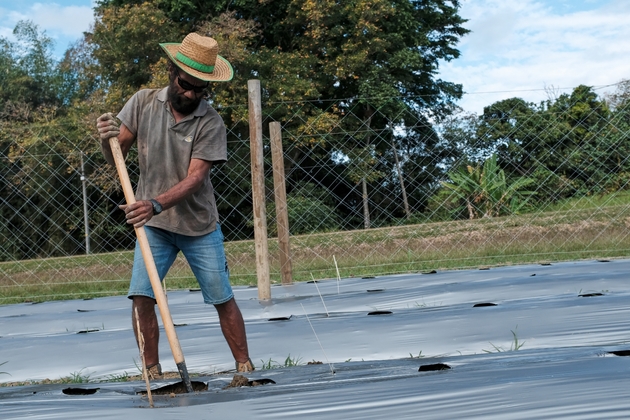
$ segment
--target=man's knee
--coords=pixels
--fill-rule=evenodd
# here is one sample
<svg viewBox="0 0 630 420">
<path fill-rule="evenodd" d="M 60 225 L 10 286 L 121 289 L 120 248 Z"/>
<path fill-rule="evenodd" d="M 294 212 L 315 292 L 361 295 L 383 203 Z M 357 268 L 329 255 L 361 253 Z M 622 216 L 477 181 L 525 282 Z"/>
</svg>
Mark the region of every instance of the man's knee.
<svg viewBox="0 0 630 420">
<path fill-rule="evenodd" d="M 234 305 L 235 301 L 234 298 L 231 298 L 231 299 L 223 303 L 219 304 L 215 304 L 214 306 L 219 312 L 232 309 Z"/>
<path fill-rule="evenodd" d="M 138 310 L 140 316 L 145 313 L 150 312 L 154 312 L 154 308 L 156 303 L 156 300 L 152 298 L 144 296 L 132 296 L 133 305 L 134 309 Z"/>
<path fill-rule="evenodd" d="M 231 318 L 235 316 L 240 316 L 240 310 L 234 298 L 232 298 L 226 302 L 219 304 L 214 305 L 218 313 L 219 317 L 226 316 Z"/>
</svg>

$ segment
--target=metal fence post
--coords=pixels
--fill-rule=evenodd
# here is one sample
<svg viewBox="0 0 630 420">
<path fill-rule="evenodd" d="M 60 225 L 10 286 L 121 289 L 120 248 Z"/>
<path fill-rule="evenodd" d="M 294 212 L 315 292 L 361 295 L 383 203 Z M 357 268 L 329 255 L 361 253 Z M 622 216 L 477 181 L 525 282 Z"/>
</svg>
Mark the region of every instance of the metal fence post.
<svg viewBox="0 0 630 420">
<path fill-rule="evenodd" d="M 82 183 L 83 206 L 84 216 L 84 224 L 85 240 L 86 254 L 90 254 L 90 235 L 89 230 L 88 207 L 87 202 L 86 181 L 85 171 L 84 164 L 83 153 L 81 150 L 80 155 L 81 172 L 80 179 Z"/>
</svg>

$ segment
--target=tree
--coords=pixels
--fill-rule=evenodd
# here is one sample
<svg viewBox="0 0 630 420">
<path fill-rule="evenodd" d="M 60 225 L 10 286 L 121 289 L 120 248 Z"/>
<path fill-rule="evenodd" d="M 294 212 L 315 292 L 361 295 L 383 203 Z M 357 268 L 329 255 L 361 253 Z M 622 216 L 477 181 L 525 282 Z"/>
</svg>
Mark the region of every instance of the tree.
<svg viewBox="0 0 630 420">
<path fill-rule="evenodd" d="M 397 150 L 413 154 L 403 159 L 408 163 L 417 159 L 413 155 L 433 148 L 438 139 L 436 135 L 426 135 L 430 128 L 429 118 L 439 119 L 450 113 L 452 102 L 461 96 L 461 86 L 435 78 L 439 61 L 457 58 L 460 52 L 454 46 L 468 31 L 461 26 L 465 21 L 457 15 L 459 1 L 358 0 L 344 1 L 289 1 L 286 15 L 267 29 L 263 29 L 263 50 L 274 51 L 283 58 L 267 72 L 260 72 L 264 76 L 276 70 L 283 74 L 286 67 L 290 68 L 302 83 L 293 84 L 292 93 L 307 92 L 320 98 L 326 112 L 336 114 L 343 131 L 357 133 L 352 136 L 331 136 L 323 147 L 331 151 L 327 159 L 336 154 L 359 157 L 366 155 L 362 151 L 373 149 L 375 154 L 392 158 L 392 135 L 384 134 L 389 126 L 403 127 L 408 136 L 395 138 Z M 369 227 L 369 214 L 366 210 L 366 194 L 368 178 L 372 178 L 371 186 L 377 188 L 382 177 L 367 177 L 361 180 L 364 212 L 364 225 Z M 285 86 L 277 86 L 270 77 L 262 77 L 271 100 L 276 100 L 275 94 L 286 92 Z M 340 165 L 366 166 L 361 162 L 344 162 Z M 370 170 L 373 175 L 381 173 L 380 168 L 374 167 Z M 387 164 L 393 173 L 394 162 Z M 333 100 L 336 106 L 331 106 L 327 100 Z M 347 98 L 335 102 L 335 98 Z M 303 122 L 308 118 L 295 119 Z"/>
<path fill-rule="evenodd" d="M 517 213 L 527 205 L 527 196 L 533 194 L 529 191 L 522 191 L 526 187 L 534 183 L 532 179 L 522 177 L 509 181 L 506 177 L 504 172 L 497 164 L 497 157 L 494 153 L 483 165 L 459 167 L 449 173 L 450 182 L 442 182 L 442 186 L 453 193 L 451 200 L 463 203 L 470 219 L 476 219 L 482 217 L 492 217 L 509 214 Z"/>
<path fill-rule="evenodd" d="M 317 187 L 311 184 L 301 183 L 287 196 L 287 206 L 290 231 L 294 235 L 337 230 L 341 227 L 340 221 L 334 210 L 334 205 L 331 201 L 325 190 Z M 268 223 L 268 233 L 272 236 L 278 236 L 277 224 L 272 222 L 270 218 L 275 217 L 276 211 L 275 202 L 268 202 L 266 211 L 270 219 Z"/>
<path fill-rule="evenodd" d="M 568 179 L 572 182 L 575 193 L 581 195 L 590 194 L 593 187 L 605 181 L 610 171 L 611 162 L 608 154 L 614 151 L 610 147 L 601 143 L 603 133 L 609 122 L 610 112 L 605 102 L 599 99 L 591 87 L 580 85 L 574 89 L 571 95 L 563 94 L 550 106 L 549 110 L 563 126 L 563 130 L 547 153 L 549 157 L 546 162 L 547 167 L 555 173 Z"/>
<path fill-rule="evenodd" d="M 51 57 L 52 41 L 31 22 L 23 21 L 18 23 L 14 31 L 17 38 L 16 44 L 1 38 L 2 51 L 0 57 L 4 66 L 0 76 L 0 95 L 2 99 L 0 107 L 0 149 L 4 158 L 0 163 L 0 181 L 2 207 L 2 236 L 8 239 L 11 255 L 2 258 L 24 258 L 39 256 L 59 255 L 61 250 L 74 251 L 76 247 L 75 238 L 80 238 L 82 232 L 75 231 L 72 213 L 81 207 L 72 202 L 78 196 L 71 181 L 74 174 L 67 163 L 68 155 L 75 150 L 73 129 L 65 125 L 66 110 L 63 105 L 67 98 L 62 92 L 62 77 L 57 63 Z M 61 233 L 70 232 L 70 238 Z"/>
<path fill-rule="evenodd" d="M 51 53 L 53 41 L 31 21 L 19 21 L 13 32 L 18 41 L 13 43 L 4 38 L 0 38 L 0 62 L 2 70 L 0 74 L 0 114 L 4 113 L 5 117 L 10 117 L 11 114 L 21 118 L 27 118 L 30 111 L 44 104 L 57 105 L 59 101 L 56 88 L 58 83 L 54 60 Z"/>
<path fill-rule="evenodd" d="M 630 188 L 630 93 L 630 80 L 622 80 L 617 86 L 616 90 L 611 94 L 607 95 L 605 99 L 607 105 L 611 111 L 609 122 L 606 127 L 600 141 L 600 148 L 606 153 L 603 157 L 607 163 L 609 174 L 614 174 L 614 176 L 609 177 L 603 185 L 606 191 L 615 191 Z"/>
<path fill-rule="evenodd" d="M 185 36 L 187 29 L 177 25 L 160 10 L 156 8 L 150 3 L 146 2 L 138 5 L 128 5 L 121 7 L 97 7 L 94 26 L 92 33 L 88 34 L 88 42 L 94 45 L 93 54 L 99 64 L 101 73 L 105 80 L 119 90 L 122 102 L 144 85 L 150 82 L 154 75 L 154 65 L 165 55 L 158 43 L 165 42 L 177 42 Z"/>
<path fill-rule="evenodd" d="M 261 79 L 268 117 L 281 122 L 287 135 L 285 149 L 290 156 L 287 172 L 296 180 L 307 179 L 315 185 L 332 185 L 331 193 L 344 198 L 346 208 L 353 210 L 355 198 L 325 179 L 323 168 L 330 168 L 336 175 L 349 174 L 348 167 L 363 167 L 367 175 L 361 182 L 362 189 L 377 197 L 380 189 L 391 189 L 391 174 L 395 173 L 393 147 L 401 153 L 402 169 L 411 175 L 442 172 L 433 168 L 429 170 L 412 168 L 411 162 L 425 162 L 439 139 L 431 130 L 431 120 L 441 118 L 449 113 L 455 100 L 461 96 L 462 86 L 437 78 L 439 61 L 458 58 L 456 43 L 469 31 L 461 27 L 465 21 L 458 14 L 459 0 L 351 0 L 344 2 L 332 0 L 290 0 L 266 1 L 250 0 L 209 2 L 198 0 L 161 0 L 146 4 L 136 0 L 104 0 L 99 2 L 98 17 L 91 41 L 97 46 L 95 53 L 112 85 L 107 92 L 122 103 L 135 86 L 150 83 L 150 73 L 158 61 L 156 33 L 164 34 L 164 28 L 171 28 L 181 35 L 169 39 L 181 39 L 186 31 L 195 30 L 219 39 L 235 69 L 233 83 L 214 86 L 211 100 L 230 124 L 238 142 L 246 138 L 243 109 L 226 105 L 246 104 L 245 80 L 252 78 Z M 366 168 L 364 162 L 336 159 L 340 155 L 360 158 L 367 149 L 380 158 L 376 167 Z M 408 134 L 405 138 L 384 133 L 394 126 L 403 128 Z M 313 127 L 329 129 L 313 137 L 304 137 Z M 367 200 L 362 200 L 365 214 L 364 225 L 369 226 Z M 126 90 L 117 90 L 116 85 L 131 87 Z M 342 131 L 353 132 L 352 136 L 337 134 Z M 427 177 L 428 182 L 436 183 L 436 178 Z"/>
</svg>

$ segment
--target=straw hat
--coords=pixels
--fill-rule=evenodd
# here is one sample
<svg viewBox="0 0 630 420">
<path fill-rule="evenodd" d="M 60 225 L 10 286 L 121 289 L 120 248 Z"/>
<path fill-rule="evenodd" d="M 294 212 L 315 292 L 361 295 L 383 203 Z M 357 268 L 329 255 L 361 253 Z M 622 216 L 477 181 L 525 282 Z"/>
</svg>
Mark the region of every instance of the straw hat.
<svg viewBox="0 0 630 420">
<path fill-rule="evenodd" d="M 189 33 L 181 43 L 163 43 L 159 44 L 166 52 L 175 65 L 190 75 L 201 80 L 215 82 L 232 80 L 234 72 L 231 64 L 224 58 L 218 55 L 218 44 L 213 38 L 200 35 L 196 33 Z"/>
</svg>

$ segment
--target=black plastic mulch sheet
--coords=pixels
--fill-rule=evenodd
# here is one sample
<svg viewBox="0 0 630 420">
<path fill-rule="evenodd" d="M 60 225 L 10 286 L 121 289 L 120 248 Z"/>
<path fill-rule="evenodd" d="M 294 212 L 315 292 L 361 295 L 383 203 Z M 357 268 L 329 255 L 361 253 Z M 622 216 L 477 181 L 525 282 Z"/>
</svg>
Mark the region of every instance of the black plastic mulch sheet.
<svg viewBox="0 0 630 420">
<path fill-rule="evenodd" d="M 0 306 L 0 360 L 1 382 L 38 381 L 72 376 L 90 379 L 88 383 L 0 387 L 0 419 L 170 419 L 177 418 L 218 419 L 247 418 L 266 419 L 462 419 L 597 419 L 630 418 L 630 273 L 630 260 L 612 260 L 505 267 L 486 270 L 451 271 L 299 283 L 292 286 L 272 286 L 272 302 L 259 303 L 256 288 L 235 288 L 235 296 L 245 318 L 252 360 L 258 369 L 246 377 L 246 386 L 228 387 L 234 377 L 234 363 L 220 331 L 215 309 L 203 304 L 199 291 L 168 292 L 169 306 L 189 371 L 203 386 L 199 392 L 154 395 L 155 408 L 150 409 L 144 382 L 110 382 L 112 378 L 138 374 L 139 359 L 131 328 L 129 299 L 122 297 Z M 160 342 L 163 371 L 177 371 L 164 333 Z M 151 382 L 154 391 L 177 383 L 175 379 Z"/>
</svg>

